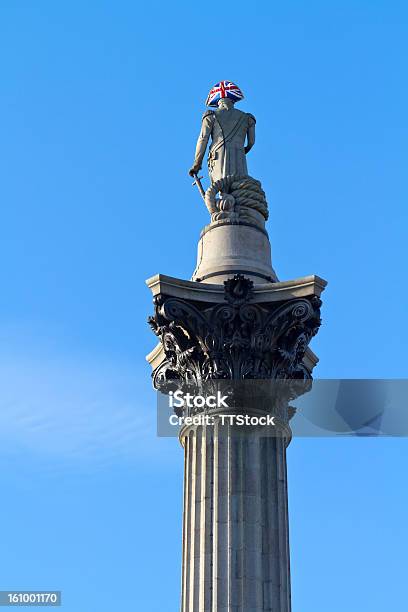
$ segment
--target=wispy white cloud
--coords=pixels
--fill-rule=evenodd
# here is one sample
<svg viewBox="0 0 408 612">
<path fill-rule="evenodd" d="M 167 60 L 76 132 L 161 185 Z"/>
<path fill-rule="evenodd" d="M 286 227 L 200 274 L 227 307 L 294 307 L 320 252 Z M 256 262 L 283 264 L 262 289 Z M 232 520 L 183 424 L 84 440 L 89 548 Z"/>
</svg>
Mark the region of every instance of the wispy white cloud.
<svg viewBox="0 0 408 612">
<path fill-rule="evenodd" d="M 156 398 L 151 388 L 147 369 L 137 368 L 132 365 L 91 358 L 80 355 L 63 358 L 54 354 L 35 355 L 31 350 L 28 355 L 13 351 L 0 355 L 0 453 L 30 453 L 40 457 L 96 466 L 119 460 L 132 461 L 165 450 L 168 444 L 156 437 Z"/>
</svg>

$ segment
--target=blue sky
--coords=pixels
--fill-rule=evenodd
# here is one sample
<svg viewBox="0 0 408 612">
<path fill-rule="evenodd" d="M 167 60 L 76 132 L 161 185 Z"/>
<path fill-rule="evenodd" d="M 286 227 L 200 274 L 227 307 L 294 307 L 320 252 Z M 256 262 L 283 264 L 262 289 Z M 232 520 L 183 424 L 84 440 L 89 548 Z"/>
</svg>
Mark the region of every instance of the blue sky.
<svg viewBox="0 0 408 612">
<path fill-rule="evenodd" d="M 262 181 L 270 206 L 269 228 L 275 269 L 282 280 L 315 273 L 330 281 L 324 296 L 323 326 L 312 347 L 321 358 L 316 377 L 406 377 L 407 113 L 406 59 L 408 47 L 406 3 L 378 1 L 186 3 L 89 2 L 3 2 L 0 11 L 0 109 L 3 120 L 0 153 L 2 298 L 0 302 L 0 450 L 1 524 L 0 589 L 62 589 L 66 612 L 157 611 L 177 609 L 180 581 L 182 453 L 176 440 L 155 437 L 155 399 L 144 357 L 155 344 L 145 321 L 151 310 L 151 298 L 143 280 L 158 272 L 189 279 L 195 266 L 196 242 L 208 215 L 186 172 L 191 164 L 207 90 L 221 78 L 238 82 L 246 97 L 240 107 L 257 116 L 257 142 L 249 158 L 250 173 Z M 402 609 L 406 600 L 407 494 L 405 439 L 296 439 L 289 449 L 293 611 L 312 612 Z"/>
</svg>

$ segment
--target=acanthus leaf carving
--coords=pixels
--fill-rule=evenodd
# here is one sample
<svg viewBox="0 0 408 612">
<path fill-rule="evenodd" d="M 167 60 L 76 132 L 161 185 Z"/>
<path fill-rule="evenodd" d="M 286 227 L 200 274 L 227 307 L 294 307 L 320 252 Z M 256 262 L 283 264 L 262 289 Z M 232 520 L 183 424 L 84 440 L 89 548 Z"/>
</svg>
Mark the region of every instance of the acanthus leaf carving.
<svg viewBox="0 0 408 612">
<path fill-rule="evenodd" d="M 317 332 L 320 325 L 320 299 L 316 297 L 291 299 L 282 304 L 271 303 L 265 304 L 249 303 L 253 299 L 251 281 L 237 275 L 235 285 L 227 280 L 225 290 L 227 303 L 211 304 L 200 304 L 181 299 L 159 295 L 155 300 L 155 314 L 148 321 L 162 344 L 166 360 L 153 372 L 153 383 L 156 388 L 167 392 L 174 384 L 192 384 L 199 386 L 212 380 L 281 379 L 303 380 L 311 377 L 303 362 L 306 350 L 311 339 Z M 243 291 L 237 291 L 239 283 Z"/>
</svg>

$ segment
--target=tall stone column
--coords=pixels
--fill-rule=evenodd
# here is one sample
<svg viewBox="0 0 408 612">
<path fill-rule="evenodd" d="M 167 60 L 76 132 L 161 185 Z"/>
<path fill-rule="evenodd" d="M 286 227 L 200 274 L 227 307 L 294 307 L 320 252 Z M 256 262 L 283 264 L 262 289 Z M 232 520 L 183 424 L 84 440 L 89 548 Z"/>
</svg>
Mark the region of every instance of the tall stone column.
<svg viewBox="0 0 408 612">
<path fill-rule="evenodd" d="M 227 412 L 216 408 L 205 411 L 212 421 L 205 425 L 186 425 L 179 432 L 185 455 L 182 588 L 181 612 L 291 612 L 286 450 L 291 437 L 289 421 L 293 413 L 289 403 L 300 391 L 296 386 L 309 380 L 316 358 L 307 346 L 320 326 L 320 294 L 326 283 L 316 275 L 285 282 L 259 282 L 258 270 L 247 268 L 235 274 L 227 267 L 224 283 L 194 282 L 158 275 L 146 281 L 154 294 L 155 314 L 149 321 L 161 344 L 147 357 L 153 368 L 153 385 L 164 393 L 176 388 L 195 389 L 205 395 L 219 383 L 227 384 L 238 399 L 227 411 L 229 415 L 273 416 L 275 425 L 273 429 L 244 427 L 222 421 L 220 414 Z M 275 381 L 285 382 L 284 392 L 276 392 Z M 245 384 L 252 385 L 254 399 L 247 392 Z M 234 242 L 234 249 L 245 248 L 245 243 Z M 182 414 L 192 416 L 186 408 Z M 217 266 L 217 277 L 223 271 Z M 245 265 L 244 256 L 239 263 Z"/>
<path fill-rule="evenodd" d="M 192 408 L 186 400 L 179 416 L 185 417 L 179 436 L 185 455 L 182 583 L 181 612 L 290 612 L 290 578 L 286 451 L 291 435 L 289 422 L 293 412 L 289 402 L 307 389 L 317 359 L 307 346 L 320 326 L 320 295 L 327 283 L 315 275 L 280 283 L 272 265 L 272 257 L 266 222 L 269 216 L 268 203 L 260 181 L 248 174 L 247 155 L 255 143 L 255 116 L 233 108 L 245 95 L 234 82 L 224 80 L 213 86 L 207 98 L 196 147 L 194 161 L 189 173 L 202 196 L 211 220 L 202 230 L 198 245 L 197 263 L 190 282 L 159 274 L 146 282 L 154 295 L 155 311 L 149 322 L 160 343 L 147 358 L 153 369 L 153 386 L 163 393 L 179 390 L 209 398 L 221 385 L 228 397 L 227 409 L 210 405 Z M 199 175 L 208 145 L 209 188 L 205 191 Z M 251 422 L 242 427 L 237 420 L 243 418 L 260 419 L 257 426 Z M 190 417 L 206 417 L 201 422 Z"/>
</svg>

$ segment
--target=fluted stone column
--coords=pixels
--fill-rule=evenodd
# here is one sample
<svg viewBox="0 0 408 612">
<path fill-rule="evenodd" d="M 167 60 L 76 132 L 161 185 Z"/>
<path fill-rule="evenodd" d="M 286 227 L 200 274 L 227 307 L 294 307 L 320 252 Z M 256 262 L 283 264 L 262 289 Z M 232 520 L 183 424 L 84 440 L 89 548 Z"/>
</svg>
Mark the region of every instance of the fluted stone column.
<svg viewBox="0 0 408 612">
<path fill-rule="evenodd" d="M 286 450 L 291 436 L 289 422 L 292 412 L 288 402 L 298 394 L 299 381 L 309 381 L 316 359 L 307 346 L 320 326 L 320 294 L 327 283 L 318 277 L 312 276 L 293 281 L 255 284 L 247 277 L 238 274 L 217 285 L 180 280 L 160 275 L 147 281 L 154 295 L 155 313 L 149 322 L 161 344 L 147 357 L 153 368 L 153 385 L 165 394 L 173 389 L 190 389 L 191 385 L 202 394 L 222 381 L 228 383 L 239 399 L 231 408 L 232 414 L 274 414 L 277 425 L 273 435 L 260 428 L 243 430 L 241 426 L 221 424 L 216 410 L 214 425 L 185 427 L 179 432 L 185 455 L 182 588 L 181 612 L 291 612 Z M 273 391 L 277 380 L 286 382 L 288 386 L 283 394 Z M 254 383 L 248 396 L 246 380 Z"/>
<path fill-rule="evenodd" d="M 290 587 L 288 510 L 287 503 L 286 440 L 283 436 L 263 437 L 259 434 L 234 432 L 232 426 L 197 427 L 181 435 L 185 454 L 185 473 L 183 547 L 182 612 L 237 612 L 290 611 Z"/>
</svg>

